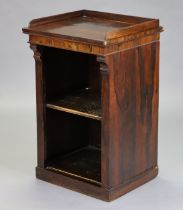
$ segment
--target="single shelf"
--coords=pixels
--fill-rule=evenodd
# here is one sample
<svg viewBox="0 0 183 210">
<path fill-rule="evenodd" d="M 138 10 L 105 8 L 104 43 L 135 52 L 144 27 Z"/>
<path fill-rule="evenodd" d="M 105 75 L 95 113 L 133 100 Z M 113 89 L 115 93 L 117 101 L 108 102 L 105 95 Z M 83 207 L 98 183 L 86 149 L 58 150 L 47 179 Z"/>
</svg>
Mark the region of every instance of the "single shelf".
<svg viewBox="0 0 183 210">
<path fill-rule="evenodd" d="M 73 177 L 77 179 L 83 180 L 94 184 L 101 185 L 101 150 L 92 146 L 89 146 L 85 147 L 70 153 L 63 157 L 64 156 L 59 156 L 55 158 L 50 161 L 49 162 L 46 168 L 48 170 L 54 171 L 65 175 Z"/>
<path fill-rule="evenodd" d="M 97 120 L 101 120 L 101 102 L 100 95 L 94 91 L 88 88 L 87 88 L 77 91 L 74 92 L 61 98 L 56 101 L 47 103 L 46 106 L 53 109 L 62 111 L 78 115 L 90 118 Z"/>
</svg>

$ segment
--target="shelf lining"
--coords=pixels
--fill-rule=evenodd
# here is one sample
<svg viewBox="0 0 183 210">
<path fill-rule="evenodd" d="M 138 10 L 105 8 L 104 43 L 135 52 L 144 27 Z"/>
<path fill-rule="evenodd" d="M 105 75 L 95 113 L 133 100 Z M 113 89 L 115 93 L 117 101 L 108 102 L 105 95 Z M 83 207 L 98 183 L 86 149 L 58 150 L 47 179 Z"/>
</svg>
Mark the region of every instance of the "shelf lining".
<svg viewBox="0 0 183 210">
<path fill-rule="evenodd" d="M 101 185 L 101 150 L 92 146 L 86 146 L 88 147 L 81 148 L 81 149 L 66 155 L 65 157 L 59 156 L 49 161 L 49 162 L 46 168 L 48 170 L 54 171 L 60 173 L 64 175 L 70 176 L 75 178 L 81 180 L 94 184 L 99 185 Z"/>
<path fill-rule="evenodd" d="M 57 110 L 73 114 L 82 116 L 100 121 L 102 117 L 101 114 L 101 102 L 100 95 L 94 91 L 88 88 L 84 88 L 86 89 L 79 90 L 65 96 L 61 98 L 56 101 L 50 102 L 46 104 L 46 107 Z"/>
</svg>

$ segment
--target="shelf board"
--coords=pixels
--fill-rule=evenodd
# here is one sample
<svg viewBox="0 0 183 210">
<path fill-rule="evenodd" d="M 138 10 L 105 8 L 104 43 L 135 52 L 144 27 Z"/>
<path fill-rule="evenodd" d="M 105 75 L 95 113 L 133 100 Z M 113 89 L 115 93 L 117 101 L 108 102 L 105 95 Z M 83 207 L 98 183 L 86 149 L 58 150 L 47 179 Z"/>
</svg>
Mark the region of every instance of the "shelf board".
<svg viewBox="0 0 183 210">
<path fill-rule="evenodd" d="M 101 120 L 101 100 L 99 94 L 98 94 L 90 89 L 86 88 L 78 91 L 76 91 L 59 99 L 56 101 L 47 103 L 46 106 L 53 109 L 62 111 L 78 115 L 90 118 L 97 120 Z"/>
<path fill-rule="evenodd" d="M 58 173 L 64 174 L 64 175 L 73 177 L 80 180 L 99 185 L 101 185 L 101 150 L 92 146 L 89 146 L 82 148 L 63 157 L 62 156 L 54 158 L 53 160 L 49 161 L 48 166 L 45 168 L 48 170 L 54 171 Z"/>
</svg>

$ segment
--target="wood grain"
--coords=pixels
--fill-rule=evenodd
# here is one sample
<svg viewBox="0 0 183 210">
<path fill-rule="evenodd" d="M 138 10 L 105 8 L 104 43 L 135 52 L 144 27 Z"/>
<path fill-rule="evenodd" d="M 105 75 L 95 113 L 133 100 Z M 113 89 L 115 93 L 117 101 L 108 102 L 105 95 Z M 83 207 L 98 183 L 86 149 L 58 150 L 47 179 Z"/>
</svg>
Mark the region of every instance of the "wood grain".
<svg viewBox="0 0 183 210">
<path fill-rule="evenodd" d="M 121 42 L 126 40 L 129 36 L 132 39 L 137 39 L 140 32 L 144 35 L 158 33 L 163 29 L 159 25 L 159 20 L 155 19 L 136 17 L 124 15 L 120 15 L 108 13 L 104 13 L 95 11 L 80 10 L 82 11 L 78 11 L 70 13 L 38 19 L 32 20 L 28 27 L 23 28 L 23 32 L 32 35 L 61 39 L 72 42 L 78 42 L 92 44 L 100 47 Z"/>
<path fill-rule="evenodd" d="M 105 131 L 105 136 L 108 132 L 108 146 L 110 150 L 109 155 L 109 169 L 112 173 L 108 183 L 109 187 L 113 187 L 144 171 L 157 165 L 157 144 L 158 110 L 158 77 L 159 73 L 158 70 L 159 42 L 158 42 L 111 55 L 104 58 L 109 69 L 109 77 L 108 81 L 109 87 L 108 93 L 109 97 L 108 120 L 109 118 L 108 127 Z"/>
<path fill-rule="evenodd" d="M 81 10 L 73 12 L 32 20 L 27 28 L 23 28 L 23 32 L 29 35 L 29 42 L 34 53 L 36 74 L 37 127 L 38 159 L 36 174 L 37 178 L 107 201 L 113 200 L 156 177 L 158 173 L 157 153 L 158 131 L 158 106 L 159 84 L 159 40 L 162 29 L 159 25 L 159 20 L 155 19 L 100 12 L 87 10 Z M 83 93 L 82 90 L 90 90 L 92 94 Z"/>
</svg>

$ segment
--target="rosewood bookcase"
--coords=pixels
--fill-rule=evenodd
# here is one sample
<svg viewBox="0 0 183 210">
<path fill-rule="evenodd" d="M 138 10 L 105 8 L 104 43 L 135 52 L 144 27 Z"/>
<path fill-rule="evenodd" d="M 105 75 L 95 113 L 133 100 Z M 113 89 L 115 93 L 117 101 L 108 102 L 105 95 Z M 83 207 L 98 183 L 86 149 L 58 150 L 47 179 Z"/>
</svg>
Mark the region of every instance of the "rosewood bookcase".
<svg viewBox="0 0 183 210">
<path fill-rule="evenodd" d="M 34 54 L 36 66 L 36 89 L 37 111 L 37 132 L 38 160 L 36 170 L 36 175 L 39 179 L 90 195 L 103 200 L 110 201 L 145 183 L 155 177 L 158 173 L 157 156 L 158 112 L 159 55 L 159 39 L 162 28 L 158 25 L 160 20 L 84 10 L 32 20 L 27 28 L 23 28 L 23 32 L 29 35 L 29 42 Z"/>
</svg>

